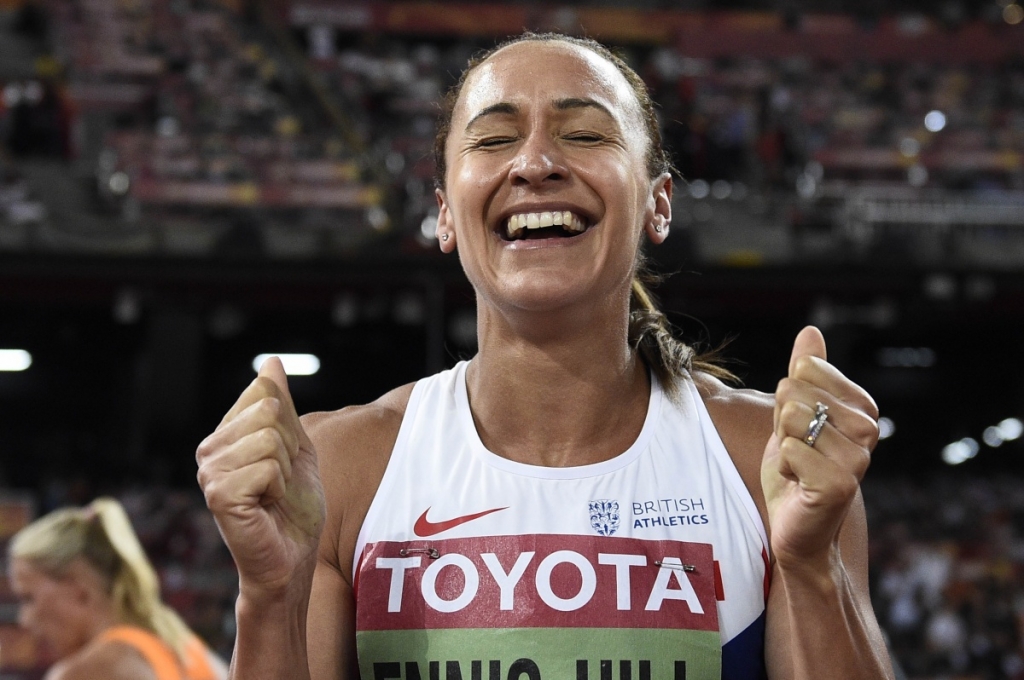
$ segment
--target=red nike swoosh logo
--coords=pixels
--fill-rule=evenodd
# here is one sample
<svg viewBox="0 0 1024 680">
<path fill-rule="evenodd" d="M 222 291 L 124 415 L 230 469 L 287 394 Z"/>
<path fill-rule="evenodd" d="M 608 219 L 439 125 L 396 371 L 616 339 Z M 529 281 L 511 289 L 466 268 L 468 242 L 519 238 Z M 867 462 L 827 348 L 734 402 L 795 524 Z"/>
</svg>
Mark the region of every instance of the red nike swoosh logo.
<svg viewBox="0 0 1024 680">
<path fill-rule="evenodd" d="M 508 508 L 507 507 L 495 508 L 472 514 L 462 516 L 440 522 L 431 522 L 426 518 L 430 508 L 428 507 L 416 521 L 413 528 L 414 533 L 418 536 L 423 537 L 429 537 L 448 530 L 468 522 Z"/>
</svg>

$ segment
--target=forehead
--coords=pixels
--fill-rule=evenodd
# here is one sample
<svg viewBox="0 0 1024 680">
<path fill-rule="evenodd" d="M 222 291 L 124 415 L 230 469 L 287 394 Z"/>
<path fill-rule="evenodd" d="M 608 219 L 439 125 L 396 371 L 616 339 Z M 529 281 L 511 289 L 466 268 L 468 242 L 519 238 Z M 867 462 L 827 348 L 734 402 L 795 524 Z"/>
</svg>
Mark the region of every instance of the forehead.
<svg viewBox="0 0 1024 680">
<path fill-rule="evenodd" d="M 600 103 L 625 127 L 635 127 L 640 121 L 639 103 L 631 87 L 617 67 L 602 56 L 584 47 L 561 41 L 536 41 L 526 40 L 501 49 L 478 66 L 467 78 L 453 116 L 454 120 L 462 120 L 487 107 L 500 102 L 507 102 L 523 106 L 531 103 L 542 104 L 570 98 L 591 99 Z"/>
<path fill-rule="evenodd" d="M 12 558 L 9 564 L 9 577 L 11 584 L 16 591 L 34 590 L 44 586 L 52 580 L 40 570 L 36 568 L 26 560 L 18 558 Z"/>
</svg>

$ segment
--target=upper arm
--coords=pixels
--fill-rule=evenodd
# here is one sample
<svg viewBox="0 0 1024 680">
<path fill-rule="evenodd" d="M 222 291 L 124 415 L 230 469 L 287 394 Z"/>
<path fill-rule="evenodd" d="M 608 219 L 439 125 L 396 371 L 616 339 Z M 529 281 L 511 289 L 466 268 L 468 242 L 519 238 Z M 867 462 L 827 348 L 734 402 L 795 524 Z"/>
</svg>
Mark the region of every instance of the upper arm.
<svg viewBox="0 0 1024 680">
<path fill-rule="evenodd" d="M 306 638 L 310 676 L 312 680 L 358 680 L 355 635 L 355 609 L 353 564 L 359 531 L 387 466 L 398 432 L 412 385 L 407 385 L 366 406 L 352 407 L 328 414 L 321 413 L 304 416 L 302 422 L 317 452 L 327 507 L 325 524 L 320 541 L 307 614 Z"/>
<path fill-rule="evenodd" d="M 335 567 L 320 559 L 314 573 L 307 619 L 307 652 L 311 680 L 358 680 L 355 644 L 355 606 L 352 588 Z"/>
</svg>

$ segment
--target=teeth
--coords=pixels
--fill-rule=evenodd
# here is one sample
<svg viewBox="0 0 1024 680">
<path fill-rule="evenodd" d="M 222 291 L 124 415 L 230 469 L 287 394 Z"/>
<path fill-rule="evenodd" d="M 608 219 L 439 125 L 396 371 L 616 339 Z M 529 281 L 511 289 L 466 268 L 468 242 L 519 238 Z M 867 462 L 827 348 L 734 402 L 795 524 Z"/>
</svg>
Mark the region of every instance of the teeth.
<svg viewBox="0 0 1024 680">
<path fill-rule="evenodd" d="M 507 236 L 511 238 L 516 238 L 520 237 L 525 229 L 525 216 L 514 215 L 508 220 L 507 231 Z"/>
<path fill-rule="evenodd" d="M 584 232 L 586 224 L 584 220 L 570 211 L 564 211 L 516 214 L 509 218 L 506 227 L 506 233 L 509 238 L 519 238 L 525 229 L 536 229 L 554 226 L 562 226 L 565 230 L 575 233 Z"/>
</svg>

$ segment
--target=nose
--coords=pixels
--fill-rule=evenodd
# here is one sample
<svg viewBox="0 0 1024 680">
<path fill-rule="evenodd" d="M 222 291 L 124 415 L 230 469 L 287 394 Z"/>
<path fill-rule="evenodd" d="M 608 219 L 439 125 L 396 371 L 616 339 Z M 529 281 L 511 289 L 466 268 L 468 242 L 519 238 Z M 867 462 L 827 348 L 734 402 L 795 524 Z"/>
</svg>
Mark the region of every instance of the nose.
<svg viewBox="0 0 1024 680">
<path fill-rule="evenodd" d="M 566 179 L 570 174 L 563 154 L 556 142 L 543 132 L 535 132 L 528 136 L 520 147 L 510 170 L 510 179 L 514 185 L 539 185 Z"/>
</svg>

